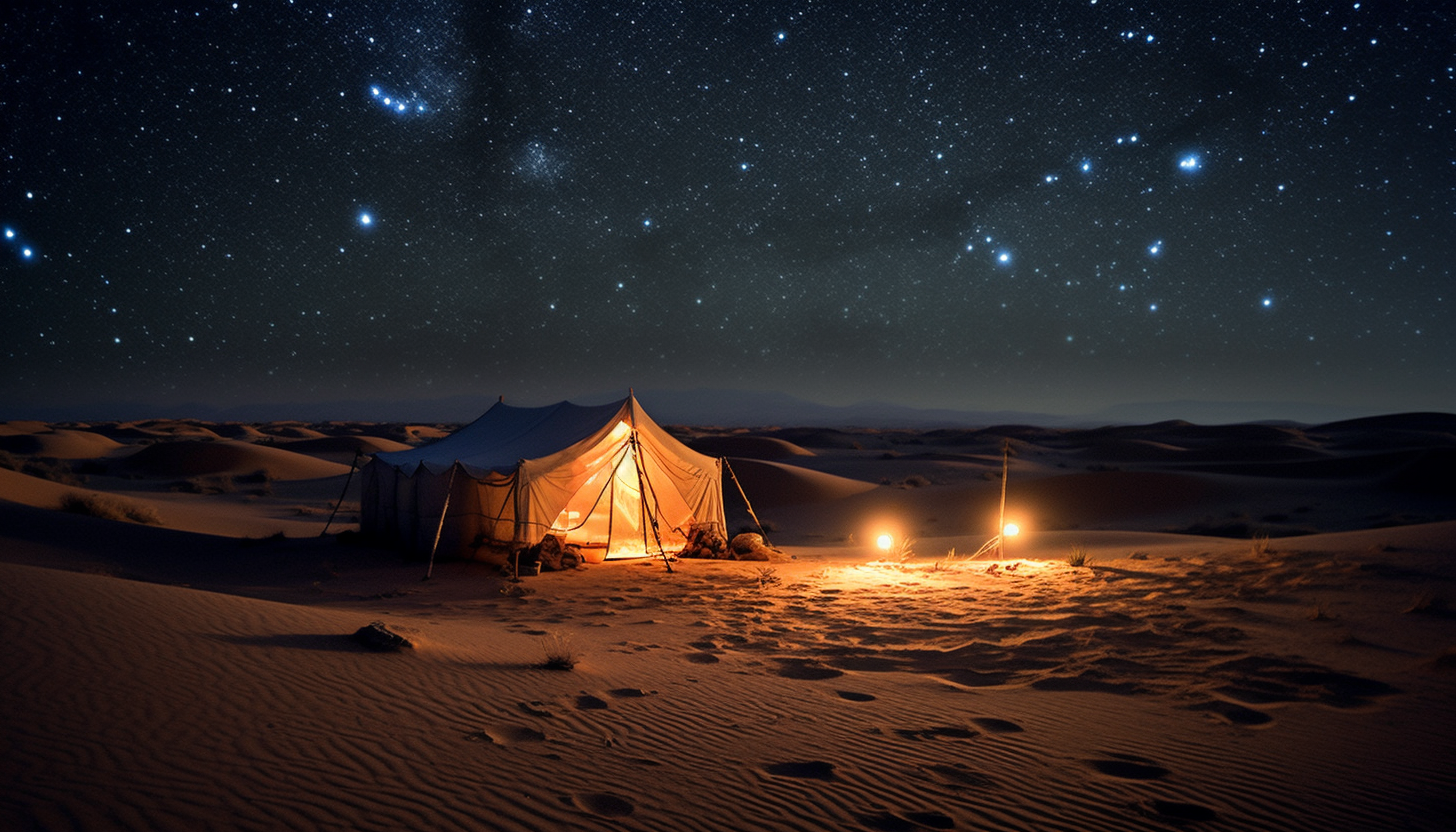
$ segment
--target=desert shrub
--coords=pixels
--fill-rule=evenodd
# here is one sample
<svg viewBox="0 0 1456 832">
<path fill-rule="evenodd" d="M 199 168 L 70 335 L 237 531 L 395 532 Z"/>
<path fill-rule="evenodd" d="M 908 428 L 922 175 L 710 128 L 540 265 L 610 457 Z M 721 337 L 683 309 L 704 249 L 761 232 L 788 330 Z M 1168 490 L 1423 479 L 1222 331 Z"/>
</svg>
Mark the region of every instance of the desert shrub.
<svg viewBox="0 0 1456 832">
<path fill-rule="evenodd" d="M 577 657 L 571 645 L 569 635 L 558 631 L 549 633 L 541 639 L 545 659 L 539 665 L 542 669 L 555 670 L 573 670 L 576 664 Z"/>
<path fill-rule="evenodd" d="M 1252 537 L 1250 547 L 1250 554 L 1255 557 L 1263 557 L 1268 555 L 1271 551 L 1269 543 L 1269 536 L 1266 534 L 1257 534 Z"/>
<path fill-rule="evenodd" d="M 84 479 L 77 477 L 69 466 L 52 459 L 33 459 L 24 462 L 19 470 L 25 474 L 55 482 L 63 485 L 76 486 L 84 485 Z"/>
<path fill-rule="evenodd" d="M 925 476 L 918 474 L 914 474 L 903 479 L 903 486 L 910 488 L 918 488 L 930 485 L 930 480 Z"/>
<path fill-rule="evenodd" d="M 1073 567 L 1081 567 L 1089 565 L 1089 557 L 1084 547 L 1080 545 L 1074 545 L 1067 558 L 1067 563 Z"/>
<path fill-rule="evenodd" d="M 782 579 L 776 575 L 776 569 L 769 567 L 757 567 L 757 573 L 756 582 L 758 589 L 763 590 L 770 586 L 782 585 Z"/>
<path fill-rule="evenodd" d="M 103 519 L 156 525 L 161 522 L 158 513 L 152 507 L 94 494 L 72 492 L 65 495 L 62 499 L 61 507 L 64 511 L 96 517 Z"/>
<path fill-rule="evenodd" d="M 204 476 L 194 477 L 170 484 L 169 490 L 180 493 L 203 494 L 211 494 L 232 493 L 236 491 L 236 486 L 232 477 L 223 475 L 219 476 Z"/>
<path fill-rule="evenodd" d="M 913 559 L 916 555 L 914 548 L 915 542 L 913 538 L 907 537 L 900 541 L 899 545 L 894 555 L 895 559 L 902 562 Z"/>
<path fill-rule="evenodd" d="M 260 470 L 247 474 L 237 476 L 237 481 L 244 483 L 268 483 L 272 482 L 272 477 L 267 470 Z"/>
</svg>

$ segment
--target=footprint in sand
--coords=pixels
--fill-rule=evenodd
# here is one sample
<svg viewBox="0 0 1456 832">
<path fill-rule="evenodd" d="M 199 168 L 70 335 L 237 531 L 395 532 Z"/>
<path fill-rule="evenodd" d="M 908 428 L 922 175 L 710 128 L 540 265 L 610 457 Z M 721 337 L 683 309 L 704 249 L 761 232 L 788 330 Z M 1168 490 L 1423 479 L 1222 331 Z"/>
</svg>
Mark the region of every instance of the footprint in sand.
<svg viewBox="0 0 1456 832">
<path fill-rule="evenodd" d="M 1085 760 L 1087 765 L 1106 775 L 1125 779 L 1144 780 L 1161 779 L 1170 773 L 1168 769 L 1154 764 L 1148 760 L 1130 755 L 1113 754 L 1113 759 Z"/>
<path fill-rule="evenodd" d="M 464 738 L 469 741 L 476 742 L 487 742 L 504 747 L 512 747 L 527 744 L 544 742 L 546 736 L 541 732 L 526 726 L 509 724 L 489 727 L 481 731 L 465 734 Z"/>
<path fill-rule="evenodd" d="M 635 804 L 628 800 L 615 795 L 604 793 L 572 794 L 569 799 L 572 805 L 584 812 L 606 817 L 624 817 L 632 814 L 635 809 Z"/>
<path fill-rule="evenodd" d="M 595 696 L 587 694 L 577 696 L 576 703 L 577 710 L 596 710 L 610 708 L 607 702 Z"/>
<path fill-rule="evenodd" d="M 1024 730 L 1019 724 L 1003 719 L 987 717 L 981 717 L 970 720 L 975 724 L 985 730 L 992 733 L 1014 733 L 1023 732 Z"/>
<path fill-rule="evenodd" d="M 842 690 L 836 692 L 839 697 L 846 700 L 856 702 L 864 702 L 875 701 L 876 697 L 869 694 Z"/>
<path fill-rule="evenodd" d="M 821 761 L 800 761 L 769 764 L 765 766 L 765 772 L 775 776 L 805 779 L 813 779 L 829 781 L 835 779 L 833 764 Z"/>
<path fill-rule="evenodd" d="M 697 653 L 691 653 L 686 655 L 687 661 L 697 664 L 715 664 L 721 660 L 717 656 L 711 653 L 701 652 Z"/>
</svg>

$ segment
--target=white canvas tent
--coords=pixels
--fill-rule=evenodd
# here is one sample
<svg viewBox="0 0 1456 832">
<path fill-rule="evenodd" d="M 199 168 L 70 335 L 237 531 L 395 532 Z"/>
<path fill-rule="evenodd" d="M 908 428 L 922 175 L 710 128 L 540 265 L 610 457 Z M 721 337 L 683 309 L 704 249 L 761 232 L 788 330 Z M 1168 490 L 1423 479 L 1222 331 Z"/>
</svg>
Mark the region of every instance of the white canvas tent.
<svg viewBox="0 0 1456 832">
<path fill-rule="evenodd" d="M 694 526 L 725 531 L 720 460 L 695 452 L 673 438 L 647 416 L 633 395 L 621 401 L 601 406 L 579 406 L 567 402 L 533 408 L 496 404 L 472 424 L 426 447 L 377 455 L 362 471 L 361 530 L 426 555 L 434 549 L 442 557 L 477 557 L 484 547 L 520 547 L 537 543 L 548 533 L 583 548 L 590 559 L 639 557 L 680 550 Z"/>
</svg>

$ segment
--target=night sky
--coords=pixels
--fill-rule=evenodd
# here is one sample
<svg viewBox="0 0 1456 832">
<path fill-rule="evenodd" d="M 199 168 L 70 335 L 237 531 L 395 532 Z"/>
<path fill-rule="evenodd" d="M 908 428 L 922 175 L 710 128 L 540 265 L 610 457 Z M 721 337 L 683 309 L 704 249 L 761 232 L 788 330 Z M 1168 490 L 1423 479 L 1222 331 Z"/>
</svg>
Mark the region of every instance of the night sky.
<svg viewBox="0 0 1456 832">
<path fill-rule="evenodd" d="M 477 393 L 533 404 L 634 387 L 771 389 L 834 405 L 874 398 L 922 406 L 1077 413 L 1120 402 L 1178 399 L 1308 401 L 1381 410 L 1456 409 L 1456 11 L 1440 2 L 624 2 L 568 0 L 523 3 L 242 1 L 171 3 L 24 3 L 0 21 L 0 292 L 0 409 L 110 401 L 238 403 L 428 398 Z"/>
</svg>

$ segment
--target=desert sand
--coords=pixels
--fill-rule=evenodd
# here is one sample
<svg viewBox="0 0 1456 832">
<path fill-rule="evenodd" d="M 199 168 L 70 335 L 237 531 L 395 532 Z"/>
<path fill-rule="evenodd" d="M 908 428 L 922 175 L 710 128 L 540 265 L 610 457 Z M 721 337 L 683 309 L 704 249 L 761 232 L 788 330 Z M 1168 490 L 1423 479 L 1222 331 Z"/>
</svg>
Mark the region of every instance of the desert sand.
<svg viewBox="0 0 1456 832">
<path fill-rule="evenodd" d="M 357 541 L 358 457 L 445 435 L 448 425 L 0 422 L 0 829 L 590 829 L 1445 830 L 1456 815 L 1456 415 L 1408 414 L 1322 426 L 1164 424 L 1077 431 L 1015 426 L 973 431 L 673 428 L 684 441 L 728 459 L 780 554 L 774 561 L 615 561 L 515 581 L 487 562 L 426 563 Z M 1009 449 L 1007 515 L 1024 528 L 998 555 L 969 558 L 995 531 L 1003 449 Z M 371 652 L 350 636 L 376 620 L 414 642 L 406 651 Z M 733 531 L 750 522 L 727 484 Z M 568 671 L 543 667 L 551 652 L 573 660 Z"/>
</svg>

